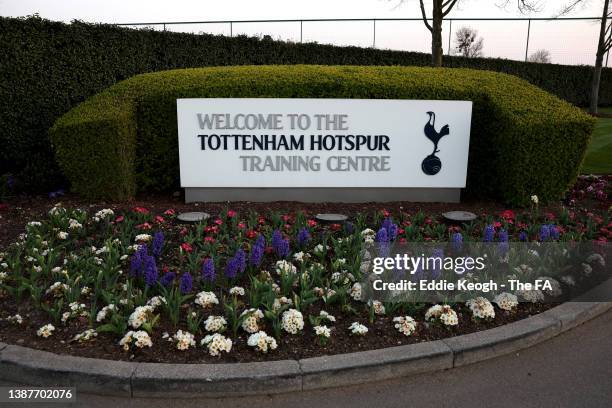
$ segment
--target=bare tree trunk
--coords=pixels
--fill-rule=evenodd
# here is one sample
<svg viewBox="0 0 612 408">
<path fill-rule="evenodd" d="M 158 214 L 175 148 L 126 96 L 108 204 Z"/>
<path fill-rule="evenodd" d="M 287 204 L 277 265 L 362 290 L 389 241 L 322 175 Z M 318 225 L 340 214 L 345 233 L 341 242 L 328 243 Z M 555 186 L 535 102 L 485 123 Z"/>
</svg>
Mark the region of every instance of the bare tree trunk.
<svg viewBox="0 0 612 408">
<path fill-rule="evenodd" d="M 603 57 L 606 51 L 605 42 L 606 38 L 605 38 L 608 14 L 609 0 L 604 0 L 603 14 L 601 24 L 599 40 L 596 57 L 595 67 L 592 80 L 592 84 L 590 100 L 590 114 L 597 114 L 598 110 L 599 91 L 603 61 Z"/>
<path fill-rule="evenodd" d="M 442 58 L 443 54 L 442 45 L 442 33 L 443 11 L 443 0 L 434 0 L 433 4 L 432 27 L 432 66 L 437 67 L 442 67 Z"/>
</svg>

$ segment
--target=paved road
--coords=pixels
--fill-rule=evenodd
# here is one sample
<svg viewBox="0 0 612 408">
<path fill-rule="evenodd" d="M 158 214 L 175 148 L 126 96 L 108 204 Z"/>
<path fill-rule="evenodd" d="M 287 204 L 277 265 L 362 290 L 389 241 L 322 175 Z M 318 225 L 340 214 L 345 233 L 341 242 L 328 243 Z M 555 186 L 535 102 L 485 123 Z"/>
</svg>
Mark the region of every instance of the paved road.
<svg viewBox="0 0 612 408">
<path fill-rule="evenodd" d="M 408 378 L 343 388 L 290 394 L 232 399 L 184 400 L 158 400 L 110 398 L 90 395 L 79 395 L 79 406 L 107 408 L 134 407 L 156 408 L 160 407 L 201 408 L 216 407 L 249 408 L 253 407 L 280 408 L 373 407 L 377 408 L 388 407 L 514 407 L 612 407 L 612 311 L 585 324 L 544 343 L 523 351 L 465 367 Z"/>
</svg>

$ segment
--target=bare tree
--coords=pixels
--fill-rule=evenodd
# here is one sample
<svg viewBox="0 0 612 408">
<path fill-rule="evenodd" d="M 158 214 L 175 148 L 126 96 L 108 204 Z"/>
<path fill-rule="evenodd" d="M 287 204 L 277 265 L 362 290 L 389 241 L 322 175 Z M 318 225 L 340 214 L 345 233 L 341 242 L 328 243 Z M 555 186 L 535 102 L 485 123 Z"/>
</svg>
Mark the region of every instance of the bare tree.
<svg viewBox="0 0 612 408">
<path fill-rule="evenodd" d="M 603 11 L 597 50 L 596 55 L 596 59 L 592 83 L 590 103 L 590 113 L 597 114 L 598 110 L 599 93 L 604 55 L 612 49 L 612 11 L 610 8 L 610 0 L 604 0 Z"/>
<path fill-rule="evenodd" d="M 612 47 L 612 10 L 610 6 L 610 0 L 603 0 L 603 4 L 602 17 L 600 23 L 600 31 L 597 48 L 595 65 L 592 80 L 589 111 L 593 114 L 598 113 L 599 92 L 601 81 L 601 75 L 603 64 L 603 59 L 606 53 L 609 53 Z M 571 0 L 564 4 L 558 15 L 562 15 L 567 14 L 575 9 L 579 6 L 589 2 L 591 0 Z M 524 11 L 536 11 L 543 0 L 529 0 L 529 7 L 521 9 L 522 0 L 516 0 L 519 4 L 519 10 Z M 505 6 L 513 0 L 503 0 Z"/>
<path fill-rule="evenodd" d="M 431 0 L 431 18 L 427 15 L 425 0 L 418 0 L 423 21 L 428 30 L 430 31 L 432 39 L 431 43 L 432 55 L 432 66 L 437 67 L 441 67 L 443 54 L 442 43 L 442 22 L 453 9 L 461 0 Z M 515 1 L 518 9 L 522 12 L 538 11 L 541 0 L 501 0 L 501 7 L 503 7 Z M 405 3 L 411 0 L 389 0 L 398 2 L 397 7 Z"/>
<path fill-rule="evenodd" d="M 530 62 L 541 63 L 550 63 L 551 61 L 550 53 L 548 50 L 544 49 L 539 49 L 533 53 L 528 57 L 528 61 Z"/>
<path fill-rule="evenodd" d="M 432 17 L 428 19 L 424 0 L 418 0 L 423 21 L 428 30 L 430 31 L 432 38 L 431 46 L 432 50 L 432 66 L 439 67 L 442 65 L 442 24 L 444 19 L 461 0 L 431 0 L 432 6 Z M 612 11 L 610 8 L 610 0 L 603 0 L 603 9 L 600 32 L 598 43 L 594 73 L 592 80 L 592 84 L 590 106 L 590 112 L 596 114 L 599 97 L 599 92 L 604 55 L 612 49 Z M 498 6 L 504 8 L 514 3 L 517 9 L 522 13 L 527 13 L 540 11 L 541 7 L 545 0 L 499 0 Z M 561 10 L 559 14 L 566 14 L 572 11 L 579 5 L 587 2 L 590 0 L 568 0 Z M 410 0 L 389 0 L 392 1 L 398 1 L 398 6 Z"/>
<path fill-rule="evenodd" d="M 483 53 L 484 41 L 482 37 L 478 38 L 478 31 L 469 27 L 462 27 L 455 32 L 455 39 L 456 49 L 459 55 L 470 58 L 477 57 L 481 57 Z"/>
</svg>

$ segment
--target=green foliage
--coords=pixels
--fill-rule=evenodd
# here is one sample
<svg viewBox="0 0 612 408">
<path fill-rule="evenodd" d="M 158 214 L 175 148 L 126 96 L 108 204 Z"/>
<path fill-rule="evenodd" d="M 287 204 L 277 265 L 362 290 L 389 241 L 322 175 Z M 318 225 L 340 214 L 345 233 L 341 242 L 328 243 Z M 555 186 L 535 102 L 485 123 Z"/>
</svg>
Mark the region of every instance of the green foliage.
<svg viewBox="0 0 612 408">
<path fill-rule="evenodd" d="M 237 65 L 288 64 L 418 66 L 429 66 L 430 57 L 423 53 L 332 46 L 313 43 L 302 44 L 273 41 L 267 36 L 261 39 L 241 36 L 231 37 L 128 29 L 110 25 L 90 24 L 74 21 L 70 24 L 45 20 L 35 16 L 28 18 L 0 18 L 0 47 L 2 54 L 0 69 L 0 173 L 14 173 L 21 188 L 49 190 L 63 180 L 54 158 L 48 137 L 48 130 L 56 119 L 87 98 L 120 81 L 137 74 L 179 68 Z M 492 70 L 516 75 L 574 104 L 587 106 L 592 67 L 529 63 L 501 59 L 444 57 L 445 66 Z M 97 181 L 96 174 L 105 175 L 101 181 L 94 183 L 91 188 L 110 192 L 116 197 L 130 196 L 134 192 L 126 189 L 126 184 L 112 182 L 132 175 L 131 162 L 127 159 L 118 164 L 108 160 L 106 151 L 94 156 L 101 164 L 90 177 Z M 603 68 L 600 104 L 612 104 L 612 69 Z M 112 131 L 117 122 L 94 121 L 89 126 L 103 126 L 118 139 L 131 131 L 120 126 L 118 132 Z M 148 146 L 151 155 L 164 156 L 168 141 L 161 138 Z M 118 153 L 133 158 L 134 145 L 124 144 Z M 176 180 L 159 170 L 157 176 L 166 185 Z M 82 149 L 60 152 L 59 162 L 67 155 L 84 153 Z M 147 162 L 138 164 L 153 172 L 152 164 Z M 124 109 L 110 105 L 104 107 L 109 110 Z M 102 141 L 78 139 L 95 144 Z"/>
<path fill-rule="evenodd" d="M 117 84 L 89 99 L 59 119 L 51 130 L 51 136 L 62 170 L 78 193 L 91 198 L 129 198 L 137 188 L 142 191 L 175 187 L 179 180 L 176 114 L 176 98 L 215 97 L 340 98 L 473 100 L 473 110 L 467 186 L 471 194 L 499 198 L 509 203 L 526 204 L 532 194 L 537 194 L 542 201 L 558 199 L 575 180 L 595 122 L 579 109 L 514 76 L 478 70 L 405 67 L 300 66 L 258 66 L 224 67 L 176 70 L 139 75 Z"/>
</svg>

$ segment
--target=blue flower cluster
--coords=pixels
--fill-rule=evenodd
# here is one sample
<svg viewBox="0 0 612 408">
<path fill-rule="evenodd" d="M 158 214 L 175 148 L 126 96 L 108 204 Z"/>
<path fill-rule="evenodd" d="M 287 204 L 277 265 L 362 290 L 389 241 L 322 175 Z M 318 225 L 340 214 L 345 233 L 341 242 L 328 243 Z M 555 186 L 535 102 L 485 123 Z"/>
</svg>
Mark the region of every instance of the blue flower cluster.
<svg viewBox="0 0 612 408">
<path fill-rule="evenodd" d="M 310 240 L 311 238 L 310 234 L 307 228 L 303 226 L 299 231 L 297 235 L 297 243 L 300 248 L 302 248 L 306 246 Z"/>
<path fill-rule="evenodd" d="M 276 253 L 279 258 L 286 258 L 289 254 L 290 251 L 289 240 L 284 238 L 282 234 L 279 230 L 274 230 L 272 237 L 272 246 Z"/>
<path fill-rule="evenodd" d="M 213 283 L 216 279 L 216 274 L 214 262 L 211 258 L 207 258 L 204 262 L 202 266 L 202 274 L 201 274 L 203 282 Z"/>
<path fill-rule="evenodd" d="M 558 240 L 560 235 L 558 230 L 556 226 L 552 224 L 545 224 L 541 226 L 539 234 L 539 239 L 542 243 L 543 242 L 550 240 Z"/>
<path fill-rule="evenodd" d="M 386 231 L 388 240 L 391 241 L 395 240 L 397 236 L 399 227 L 398 226 L 398 225 L 393 222 L 392 218 L 388 217 L 383 221 L 382 227 L 380 227 Z"/>
<path fill-rule="evenodd" d="M 231 259 L 228 260 L 225 270 L 225 275 L 229 280 L 235 279 L 238 275 L 238 273 L 243 273 L 246 269 L 246 254 L 242 248 L 239 248 Z"/>
<path fill-rule="evenodd" d="M 483 235 L 483 242 L 493 242 L 495 234 L 495 230 L 493 225 L 492 224 L 488 224 L 485 228 Z"/>
<path fill-rule="evenodd" d="M 146 287 L 154 286 L 157 282 L 159 276 L 157 267 L 155 257 L 148 254 L 148 247 L 145 245 L 140 245 L 137 251 L 130 257 L 130 276 L 136 278 L 144 278 Z"/>
<path fill-rule="evenodd" d="M 164 235 L 162 231 L 157 231 L 154 235 L 152 245 L 152 252 L 154 257 L 158 259 L 161 255 L 163 249 L 164 243 Z"/>
<path fill-rule="evenodd" d="M 453 250 L 458 251 L 462 250 L 463 244 L 463 236 L 461 233 L 457 232 L 452 235 L 452 237 L 451 241 Z"/>
<path fill-rule="evenodd" d="M 193 280 L 190 274 L 191 273 L 185 272 L 181 277 L 179 285 L 180 291 L 183 294 L 187 294 L 191 292 L 193 288 Z"/>
<path fill-rule="evenodd" d="M 251 266 L 258 268 L 261 264 L 264 254 L 266 242 L 264 236 L 260 234 L 256 240 L 251 250 L 250 257 L 249 261 Z"/>
</svg>

